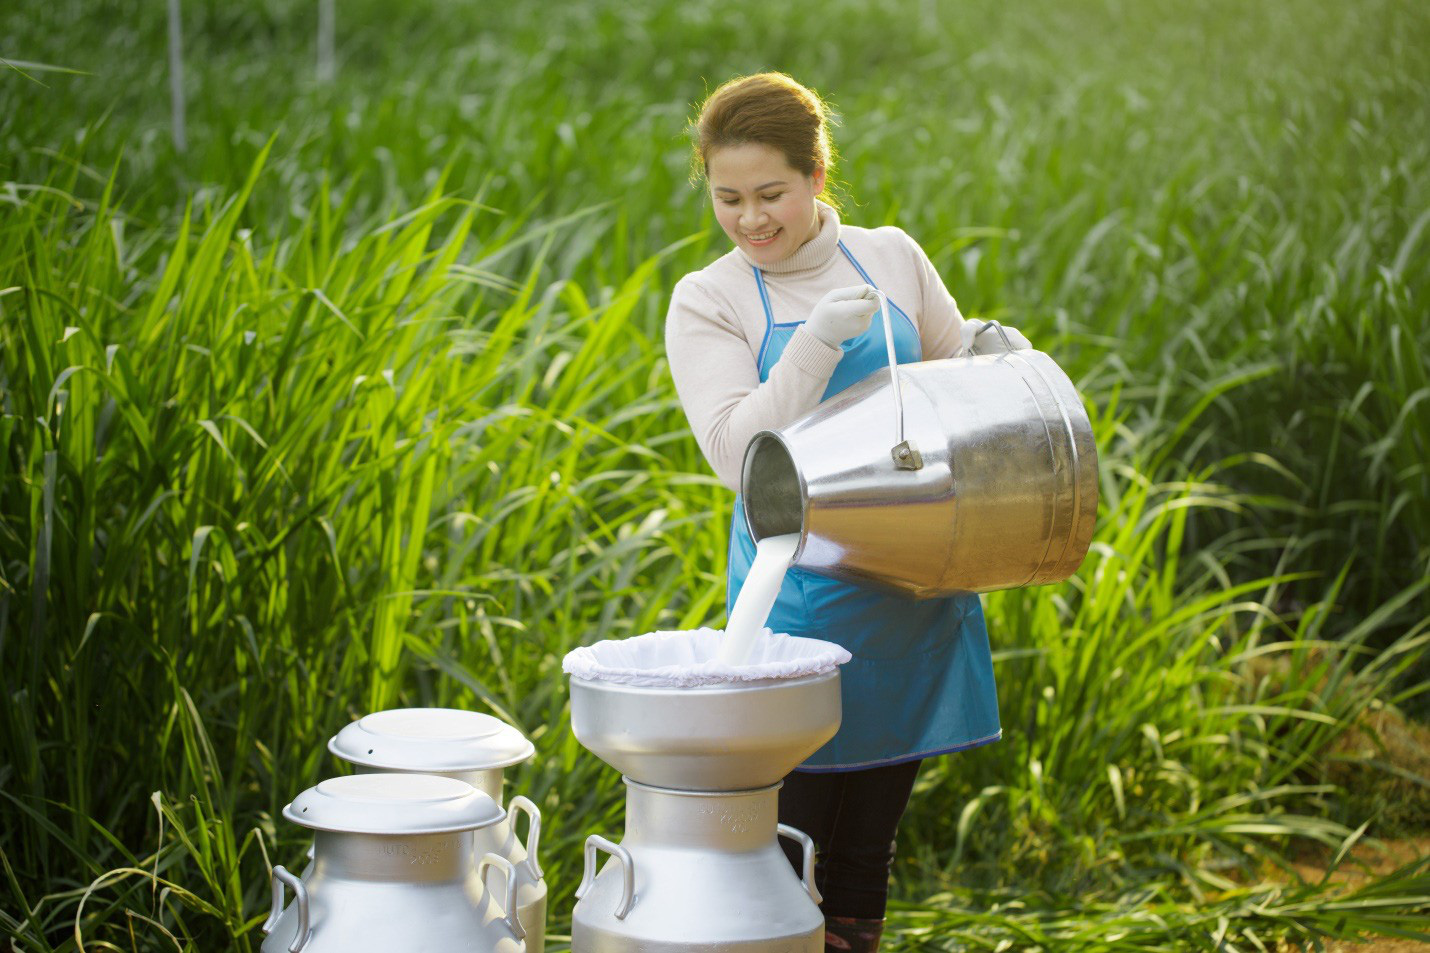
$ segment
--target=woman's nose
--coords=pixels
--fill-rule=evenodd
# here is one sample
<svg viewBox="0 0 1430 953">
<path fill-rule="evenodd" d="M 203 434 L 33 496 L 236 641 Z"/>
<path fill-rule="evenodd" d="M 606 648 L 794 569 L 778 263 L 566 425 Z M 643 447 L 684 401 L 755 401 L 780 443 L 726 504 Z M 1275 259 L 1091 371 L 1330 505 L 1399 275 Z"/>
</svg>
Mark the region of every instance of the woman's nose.
<svg viewBox="0 0 1430 953">
<path fill-rule="evenodd" d="M 742 210 L 739 220 L 741 227 L 747 230 L 751 230 L 765 222 L 767 215 L 762 209 L 756 207 Z"/>
</svg>

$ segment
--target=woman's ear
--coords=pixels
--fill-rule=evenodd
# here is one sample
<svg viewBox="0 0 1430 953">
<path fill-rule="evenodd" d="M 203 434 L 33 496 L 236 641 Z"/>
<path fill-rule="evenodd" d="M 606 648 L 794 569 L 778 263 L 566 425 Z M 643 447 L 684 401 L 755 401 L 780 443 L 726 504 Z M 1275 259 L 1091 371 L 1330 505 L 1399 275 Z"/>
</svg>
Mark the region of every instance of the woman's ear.
<svg viewBox="0 0 1430 953">
<path fill-rule="evenodd" d="M 823 192 L 825 188 L 826 176 L 826 171 L 823 164 L 817 164 L 813 173 L 812 178 L 815 194 L 817 195 Z"/>
</svg>

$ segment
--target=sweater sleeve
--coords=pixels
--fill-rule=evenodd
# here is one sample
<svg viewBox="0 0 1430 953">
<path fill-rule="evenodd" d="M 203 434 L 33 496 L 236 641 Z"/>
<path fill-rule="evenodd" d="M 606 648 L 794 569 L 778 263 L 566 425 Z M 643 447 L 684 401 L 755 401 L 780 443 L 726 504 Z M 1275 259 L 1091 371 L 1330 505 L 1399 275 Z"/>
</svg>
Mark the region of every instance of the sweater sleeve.
<svg viewBox="0 0 1430 953">
<path fill-rule="evenodd" d="M 921 304 L 919 331 L 925 360 L 936 360 L 959 356 L 962 352 L 962 330 L 965 320 L 952 296 L 921 246 L 911 237 L 900 231 L 913 257 L 913 267 L 920 288 Z"/>
<path fill-rule="evenodd" d="M 737 317 L 719 304 L 713 296 L 687 275 L 674 288 L 666 322 L 666 351 L 677 393 L 700 449 L 723 484 L 738 492 L 744 454 L 750 440 L 760 431 L 784 426 L 816 407 L 843 352 L 825 345 L 801 326 L 795 332 L 765 382 L 761 383 L 751 344 L 745 337 Z"/>
</svg>

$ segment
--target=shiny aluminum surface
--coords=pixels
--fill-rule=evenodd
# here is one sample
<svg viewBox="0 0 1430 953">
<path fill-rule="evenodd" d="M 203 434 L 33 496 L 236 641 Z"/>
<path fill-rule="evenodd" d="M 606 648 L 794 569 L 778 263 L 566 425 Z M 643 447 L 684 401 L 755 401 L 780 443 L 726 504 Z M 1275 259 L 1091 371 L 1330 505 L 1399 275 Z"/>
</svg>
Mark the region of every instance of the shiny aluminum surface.
<svg viewBox="0 0 1430 953">
<path fill-rule="evenodd" d="M 476 830 L 504 820 L 505 812 L 488 796 L 462 781 L 434 775 L 414 774 L 367 774 L 327 779 L 297 796 L 283 811 L 283 816 L 293 823 L 316 830 L 378 834 L 426 834 Z"/>
<path fill-rule="evenodd" d="M 394 950 L 421 950 L 425 953 L 526 953 L 519 921 L 505 913 L 515 894 L 503 879 L 501 888 L 488 892 L 479 873 L 470 831 L 393 835 L 320 831 L 315 836 L 313 864 L 300 880 L 279 866 L 274 872 L 274 903 L 261 953 L 389 953 Z M 511 869 L 505 860 L 489 854 L 484 863 Z M 295 899 L 284 908 L 283 900 L 291 889 Z"/>
<path fill-rule="evenodd" d="M 778 783 L 750 791 L 700 792 L 656 788 L 627 779 L 626 832 L 619 846 L 594 835 L 587 846 L 586 869 L 572 921 L 572 953 L 691 953 L 717 950 L 744 953 L 823 953 L 823 917 L 811 892 L 792 869 L 777 840 L 789 835 L 807 844 L 806 870 L 813 870 L 813 845 L 799 833 L 777 825 Z M 603 851 L 611 856 L 597 874 L 596 856 Z"/>
<path fill-rule="evenodd" d="M 1045 584 L 1063 580 L 1078 570 L 1090 542 L 1097 508 L 1097 459 L 1091 424 L 1075 387 L 1053 360 L 1037 350 L 1019 350 L 1006 353 L 900 365 L 906 438 L 922 457 L 918 469 L 903 469 L 894 460 L 893 387 L 887 369 L 872 374 L 783 429 L 758 433 L 747 448 L 742 475 L 742 502 L 753 539 L 794 532 L 802 534 L 794 565 L 818 573 L 919 598 Z"/>
<path fill-rule="evenodd" d="M 329 750 L 336 756 L 351 763 L 380 770 L 448 774 L 506 768 L 527 760 L 534 754 L 534 746 L 519 730 L 490 715 L 459 709 L 435 708 L 403 708 L 371 713 L 344 727 L 328 743 Z"/>
<path fill-rule="evenodd" d="M 502 819 L 473 832 L 474 856 L 479 858 L 488 853 L 494 853 L 508 860 L 513 866 L 517 882 L 517 904 L 519 919 L 527 934 L 526 941 L 528 953 L 543 953 L 548 890 L 538 859 L 541 816 L 536 806 L 526 798 L 518 796 L 511 799 L 510 809 Z M 503 768 L 431 773 L 466 782 L 492 798 L 497 805 L 502 805 Z M 518 838 L 514 813 L 528 816 L 526 842 Z M 358 765 L 354 767 L 359 774 L 395 773 L 391 770 Z M 496 871 L 488 871 L 488 888 L 495 891 L 501 881 Z M 399 754 L 397 759 L 410 763 L 417 758 L 412 754 Z"/>
<path fill-rule="evenodd" d="M 359 774 L 433 774 L 466 782 L 479 791 L 489 796 L 499 805 L 503 804 L 504 769 L 474 770 L 453 770 L 449 771 L 437 770 L 385 768 L 354 764 L 354 773 Z"/>
<path fill-rule="evenodd" d="M 793 679 L 775 679 L 691 688 L 653 688 L 570 678 L 572 731 L 582 745 L 627 777 L 658 787 L 699 791 L 734 791 L 762 788 L 775 783 L 837 733 L 841 716 L 839 671 Z"/>
</svg>

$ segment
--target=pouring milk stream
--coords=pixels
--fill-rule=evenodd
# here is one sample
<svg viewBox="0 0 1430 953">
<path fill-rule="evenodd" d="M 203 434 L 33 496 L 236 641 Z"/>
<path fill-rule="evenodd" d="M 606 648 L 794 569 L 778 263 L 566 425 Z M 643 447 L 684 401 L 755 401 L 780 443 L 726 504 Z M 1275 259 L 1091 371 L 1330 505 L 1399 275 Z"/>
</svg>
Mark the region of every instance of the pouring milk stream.
<svg viewBox="0 0 1430 953">
<path fill-rule="evenodd" d="M 799 532 L 767 537 L 758 541 L 756 554 L 749 573 L 732 609 L 716 659 L 720 664 L 739 665 L 745 662 L 773 607 L 788 569 L 792 563 L 800 541 Z M 890 367 L 897 365 L 886 295 L 876 289 L 868 287 L 864 297 L 879 302 L 884 327 Z M 902 401 L 895 390 L 895 400 L 902 418 Z"/>
<path fill-rule="evenodd" d="M 716 659 L 721 665 L 739 665 L 745 662 L 776 601 L 784 578 L 798 547 L 800 534 L 794 533 L 768 537 L 759 541 L 750 571 L 732 609 Z"/>
</svg>

